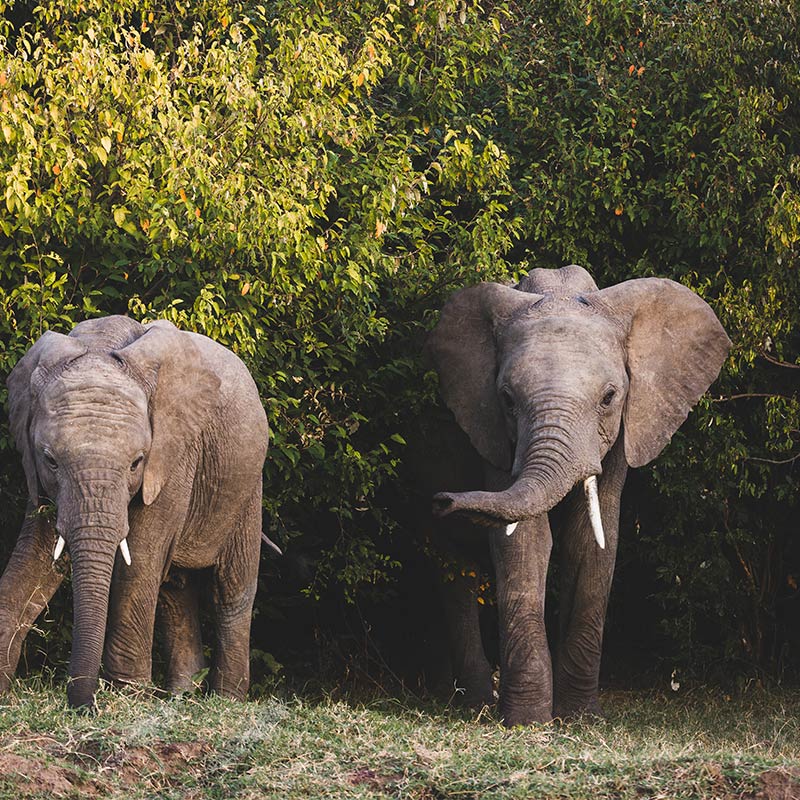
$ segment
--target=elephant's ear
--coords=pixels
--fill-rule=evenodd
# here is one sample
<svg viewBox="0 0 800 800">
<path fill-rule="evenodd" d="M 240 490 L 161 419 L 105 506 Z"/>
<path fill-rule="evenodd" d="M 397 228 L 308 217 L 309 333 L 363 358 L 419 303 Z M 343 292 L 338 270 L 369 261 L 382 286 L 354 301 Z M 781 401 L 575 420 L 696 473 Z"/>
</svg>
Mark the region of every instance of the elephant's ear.
<svg viewBox="0 0 800 800">
<path fill-rule="evenodd" d="M 495 466 L 506 471 L 510 470 L 513 454 L 496 388 L 497 364 L 495 334 L 497 328 L 541 299 L 540 295 L 522 292 L 494 283 L 485 283 L 455 292 L 442 309 L 439 321 L 429 337 L 425 348 L 439 376 L 442 397 L 480 455 Z"/>
<path fill-rule="evenodd" d="M 687 416 L 690 410 L 718 375 L 730 349 L 731 342 L 710 306 L 691 290 L 671 280 L 654 278 L 644 278 L 627 281 L 600 291 L 595 294 L 627 330 L 627 363 L 630 385 L 623 415 L 626 459 L 633 468 L 647 464 L 660 453 Z"/>
<path fill-rule="evenodd" d="M 30 425 L 37 396 L 41 388 L 58 365 L 65 365 L 85 354 L 87 347 L 74 338 L 48 330 L 37 340 L 13 368 L 7 379 L 10 431 L 22 458 L 30 500 L 35 508 L 39 503 L 39 489 L 32 443 L 30 437 Z"/>
<path fill-rule="evenodd" d="M 141 379 L 149 398 L 149 412 L 152 431 L 152 442 L 145 461 L 142 488 L 143 501 L 148 506 L 156 499 L 169 477 L 172 467 L 179 463 L 189 448 L 198 438 L 211 421 L 212 411 L 220 404 L 220 379 L 202 357 L 190 334 L 179 331 L 171 322 L 161 320 L 145 325 L 145 332 L 133 343 L 111 354 L 123 362 L 133 375 Z"/>
</svg>

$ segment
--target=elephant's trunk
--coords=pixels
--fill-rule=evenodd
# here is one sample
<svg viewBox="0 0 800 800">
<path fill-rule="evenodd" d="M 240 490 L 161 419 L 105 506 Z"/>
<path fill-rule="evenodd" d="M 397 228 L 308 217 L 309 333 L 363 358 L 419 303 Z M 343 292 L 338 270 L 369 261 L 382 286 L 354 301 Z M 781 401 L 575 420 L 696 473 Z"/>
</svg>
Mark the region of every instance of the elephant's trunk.
<svg viewBox="0 0 800 800">
<path fill-rule="evenodd" d="M 505 524 L 507 534 L 513 533 L 517 522 L 547 513 L 578 483 L 583 481 L 589 505 L 589 515 L 599 546 L 605 547 L 597 497 L 597 476 L 603 472 L 598 457 L 578 456 L 571 444 L 572 438 L 562 424 L 543 419 L 533 429 L 530 446 L 518 449 L 512 474 L 516 476 L 512 485 L 503 491 L 492 492 L 482 491 L 459 493 L 439 493 L 434 498 L 434 514 L 441 517 L 456 512 L 464 513 L 478 522 L 490 525 Z M 599 452 L 599 448 L 588 447 L 582 452 Z"/>
<path fill-rule="evenodd" d="M 119 536 L 119 528 L 90 525 L 75 527 L 68 536 L 72 567 L 73 599 L 73 618 L 72 649 L 69 667 L 68 701 L 71 707 L 91 707 L 94 703 L 94 695 L 97 688 L 104 642 L 111 581 Z"/>
<path fill-rule="evenodd" d="M 540 473 L 533 468 L 522 472 L 508 489 L 496 492 L 478 491 L 459 493 L 439 493 L 434 498 L 434 515 L 442 517 L 456 512 L 465 513 L 478 522 L 490 525 L 505 524 L 513 529 L 515 523 L 548 512 L 568 493 L 579 479 L 579 475 L 565 476 L 556 483 L 551 481 L 547 484 Z"/>
</svg>

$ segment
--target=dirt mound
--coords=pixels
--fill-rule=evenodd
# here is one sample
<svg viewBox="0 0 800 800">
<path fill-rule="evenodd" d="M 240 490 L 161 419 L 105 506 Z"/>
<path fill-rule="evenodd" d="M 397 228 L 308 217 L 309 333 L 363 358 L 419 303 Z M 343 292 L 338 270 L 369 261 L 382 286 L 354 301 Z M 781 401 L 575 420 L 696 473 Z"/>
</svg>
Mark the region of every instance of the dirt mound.
<svg viewBox="0 0 800 800">
<path fill-rule="evenodd" d="M 5 779 L 11 778 L 18 788 L 23 791 L 23 798 L 25 790 L 34 790 L 41 795 L 48 795 L 56 798 L 65 797 L 79 789 L 84 796 L 95 796 L 90 787 L 87 793 L 83 784 L 75 772 L 67 768 L 43 764 L 39 761 L 14 754 L 0 752 L 0 775 Z"/>
<path fill-rule="evenodd" d="M 121 781 L 126 784 L 138 783 L 149 778 L 154 778 L 163 781 L 179 773 L 184 773 L 198 767 L 211 748 L 209 744 L 203 741 L 191 742 L 169 742 L 157 741 L 148 747 L 132 747 L 121 749 L 105 761 L 105 765 L 112 768 L 118 775 Z"/>
<path fill-rule="evenodd" d="M 754 800 L 800 800 L 800 768 L 783 770 L 779 769 L 766 771 L 759 776 L 761 787 L 754 796 Z"/>
<path fill-rule="evenodd" d="M 12 784 L 20 799 L 33 796 L 58 798 L 69 797 L 93 798 L 107 795 L 110 789 L 151 783 L 157 786 L 167 784 L 178 775 L 184 776 L 193 770 L 202 772 L 205 758 L 211 751 L 211 747 L 206 741 L 186 742 L 171 742 L 155 741 L 151 746 L 122 748 L 104 757 L 98 753 L 98 747 L 84 747 L 67 755 L 84 771 L 94 773 L 94 779 L 86 780 L 72 767 L 47 763 L 43 760 L 0 751 L 0 784 Z M 59 752 L 51 754 L 56 758 L 65 756 L 60 747 Z"/>
</svg>

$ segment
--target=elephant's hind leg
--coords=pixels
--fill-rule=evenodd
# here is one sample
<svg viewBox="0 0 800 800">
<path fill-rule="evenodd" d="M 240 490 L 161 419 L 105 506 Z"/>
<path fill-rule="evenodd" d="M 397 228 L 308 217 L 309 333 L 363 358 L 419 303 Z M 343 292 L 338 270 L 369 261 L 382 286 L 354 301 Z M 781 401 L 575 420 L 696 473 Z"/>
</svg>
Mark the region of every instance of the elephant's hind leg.
<svg viewBox="0 0 800 800">
<path fill-rule="evenodd" d="M 492 669 L 485 655 L 480 626 L 478 597 L 480 580 L 477 576 L 477 569 L 467 568 L 461 576 L 457 574 L 449 581 L 440 577 L 441 584 L 440 589 L 447 622 L 450 656 L 455 691 L 459 693 L 456 701 L 464 705 L 477 708 L 494 703 Z"/>
<path fill-rule="evenodd" d="M 199 613 L 198 582 L 202 575 L 193 571 L 172 567 L 167 579 L 160 588 L 157 609 L 157 620 L 166 662 L 166 689 L 174 694 L 192 689 L 192 677 L 204 667 L 202 638 Z"/>
<path fill-rule="evenodd" d="M 221 553 L 213 572 L 213 607 L 217 642 L 213 657 L 209 683 L 212 690 L 237 699 L 244 699 L 249 687 L 249 646 L 252 611 L 257 585 L 261 538 L 261 482 L 260 479 L 247 507 L 239 519 L 228 543 Z"/>
</svg>

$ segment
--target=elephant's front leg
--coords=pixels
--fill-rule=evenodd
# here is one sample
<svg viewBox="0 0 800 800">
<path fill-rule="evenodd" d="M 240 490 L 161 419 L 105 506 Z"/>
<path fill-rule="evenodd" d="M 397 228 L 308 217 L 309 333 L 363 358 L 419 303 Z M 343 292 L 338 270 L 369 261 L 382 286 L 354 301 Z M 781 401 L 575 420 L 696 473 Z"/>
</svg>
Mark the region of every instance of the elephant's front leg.
<svg viewBox="0 0 800 800">
<path fill-rule="evenodd" d="M 209 681 L 211 689 L 221 694 L 243 700 L 249 687 L 249 646 L 252 611 L 257 585 L 261 535 L 261 482 L 237 524 L 227 545 L 221 552 L 213 574 L 213 605 L 217 641 Z"/>
<path fill-rule="evenodd" d="M 135 566 L 136 552 L 134 537 L 130 537 L 132 566 L 127 566 L 118 555 L 113 577 L 103 660 L 103 670 L 105 678 L 116 683 L 129 683 L 144 684 L 150 682 L 152 671 L 152 652 L 156 610 L 163 567 L 149 569 L 145 565 Z"/>
<path fill-rule="evenodd" d="M 603 461 L 603 473 L 599 480 L 599 497 L 606 547 L 600 550 L 594 538 L 583 493 L 580 489 L 571 496 L 563 527 L 558 536 L 561 547 L 560 564 L 560 625 L 554 684 L 555 697 L 554 712 L 557 717 L 567 718 L 585 713 L 601 714 L 598 696 L 602 641 L 606 611 L 614 569 L 618 537 L 620 500 L 627 469 L 621 437 Z"/>
<path fill-rule="evenodd" d="M 166 662 L 166 689 L 174 694 L 192 689 L 192 676 L 201 670 L 204 664 L 202 639 L 200 626 L 197 575 L 194 571 L 173 567 L 160 589 L 157 610 L 157 619 L 162 640 Z"/>
<path fill-rule="evenodd" d="M 500 691 L 499 710 L 505 726 L 523 725 L 535 722 L 544 722 L 552 720 L 552 675 L 551 660 L 545 628 L 544 610 L 546 577 L 552 541 L 548 518 L 543 515 L 518 524 L 514 532 L 509 537 L 504 527 L 491 532 L 491 549 L 496 573 L 500 636 Z"/>
<path fill-rule="evenodd" d="M 152 653 L 157 603 L 161 584 L 164 579 L 169 560 L 174 533 L 182 529 L 187 501 L 181 499 L 168 508 L 164 505 L 147 507 L 133 504 L 129 510 L 130 531 L 128 536 L 131 564 L 126 564 L 118 552 L 115 565 L 111 588 L 103 661 L 104 676 L 109 680 L 122 683 L 149 683 L 152 675 Z"/>
<path fill-rule="evenodd" d="M 0 580 L 0 693 L 7 690 L 17 666 L 24 640 L 36 619 L 45 607 L 65 576 L 62 568 L 69 561 L 66 555 L 62 556 L 64 563 L 54 564 L 53 554 L 57 536 L 52 521 L 29 508 L 14 550 Z"/>
</svg>

